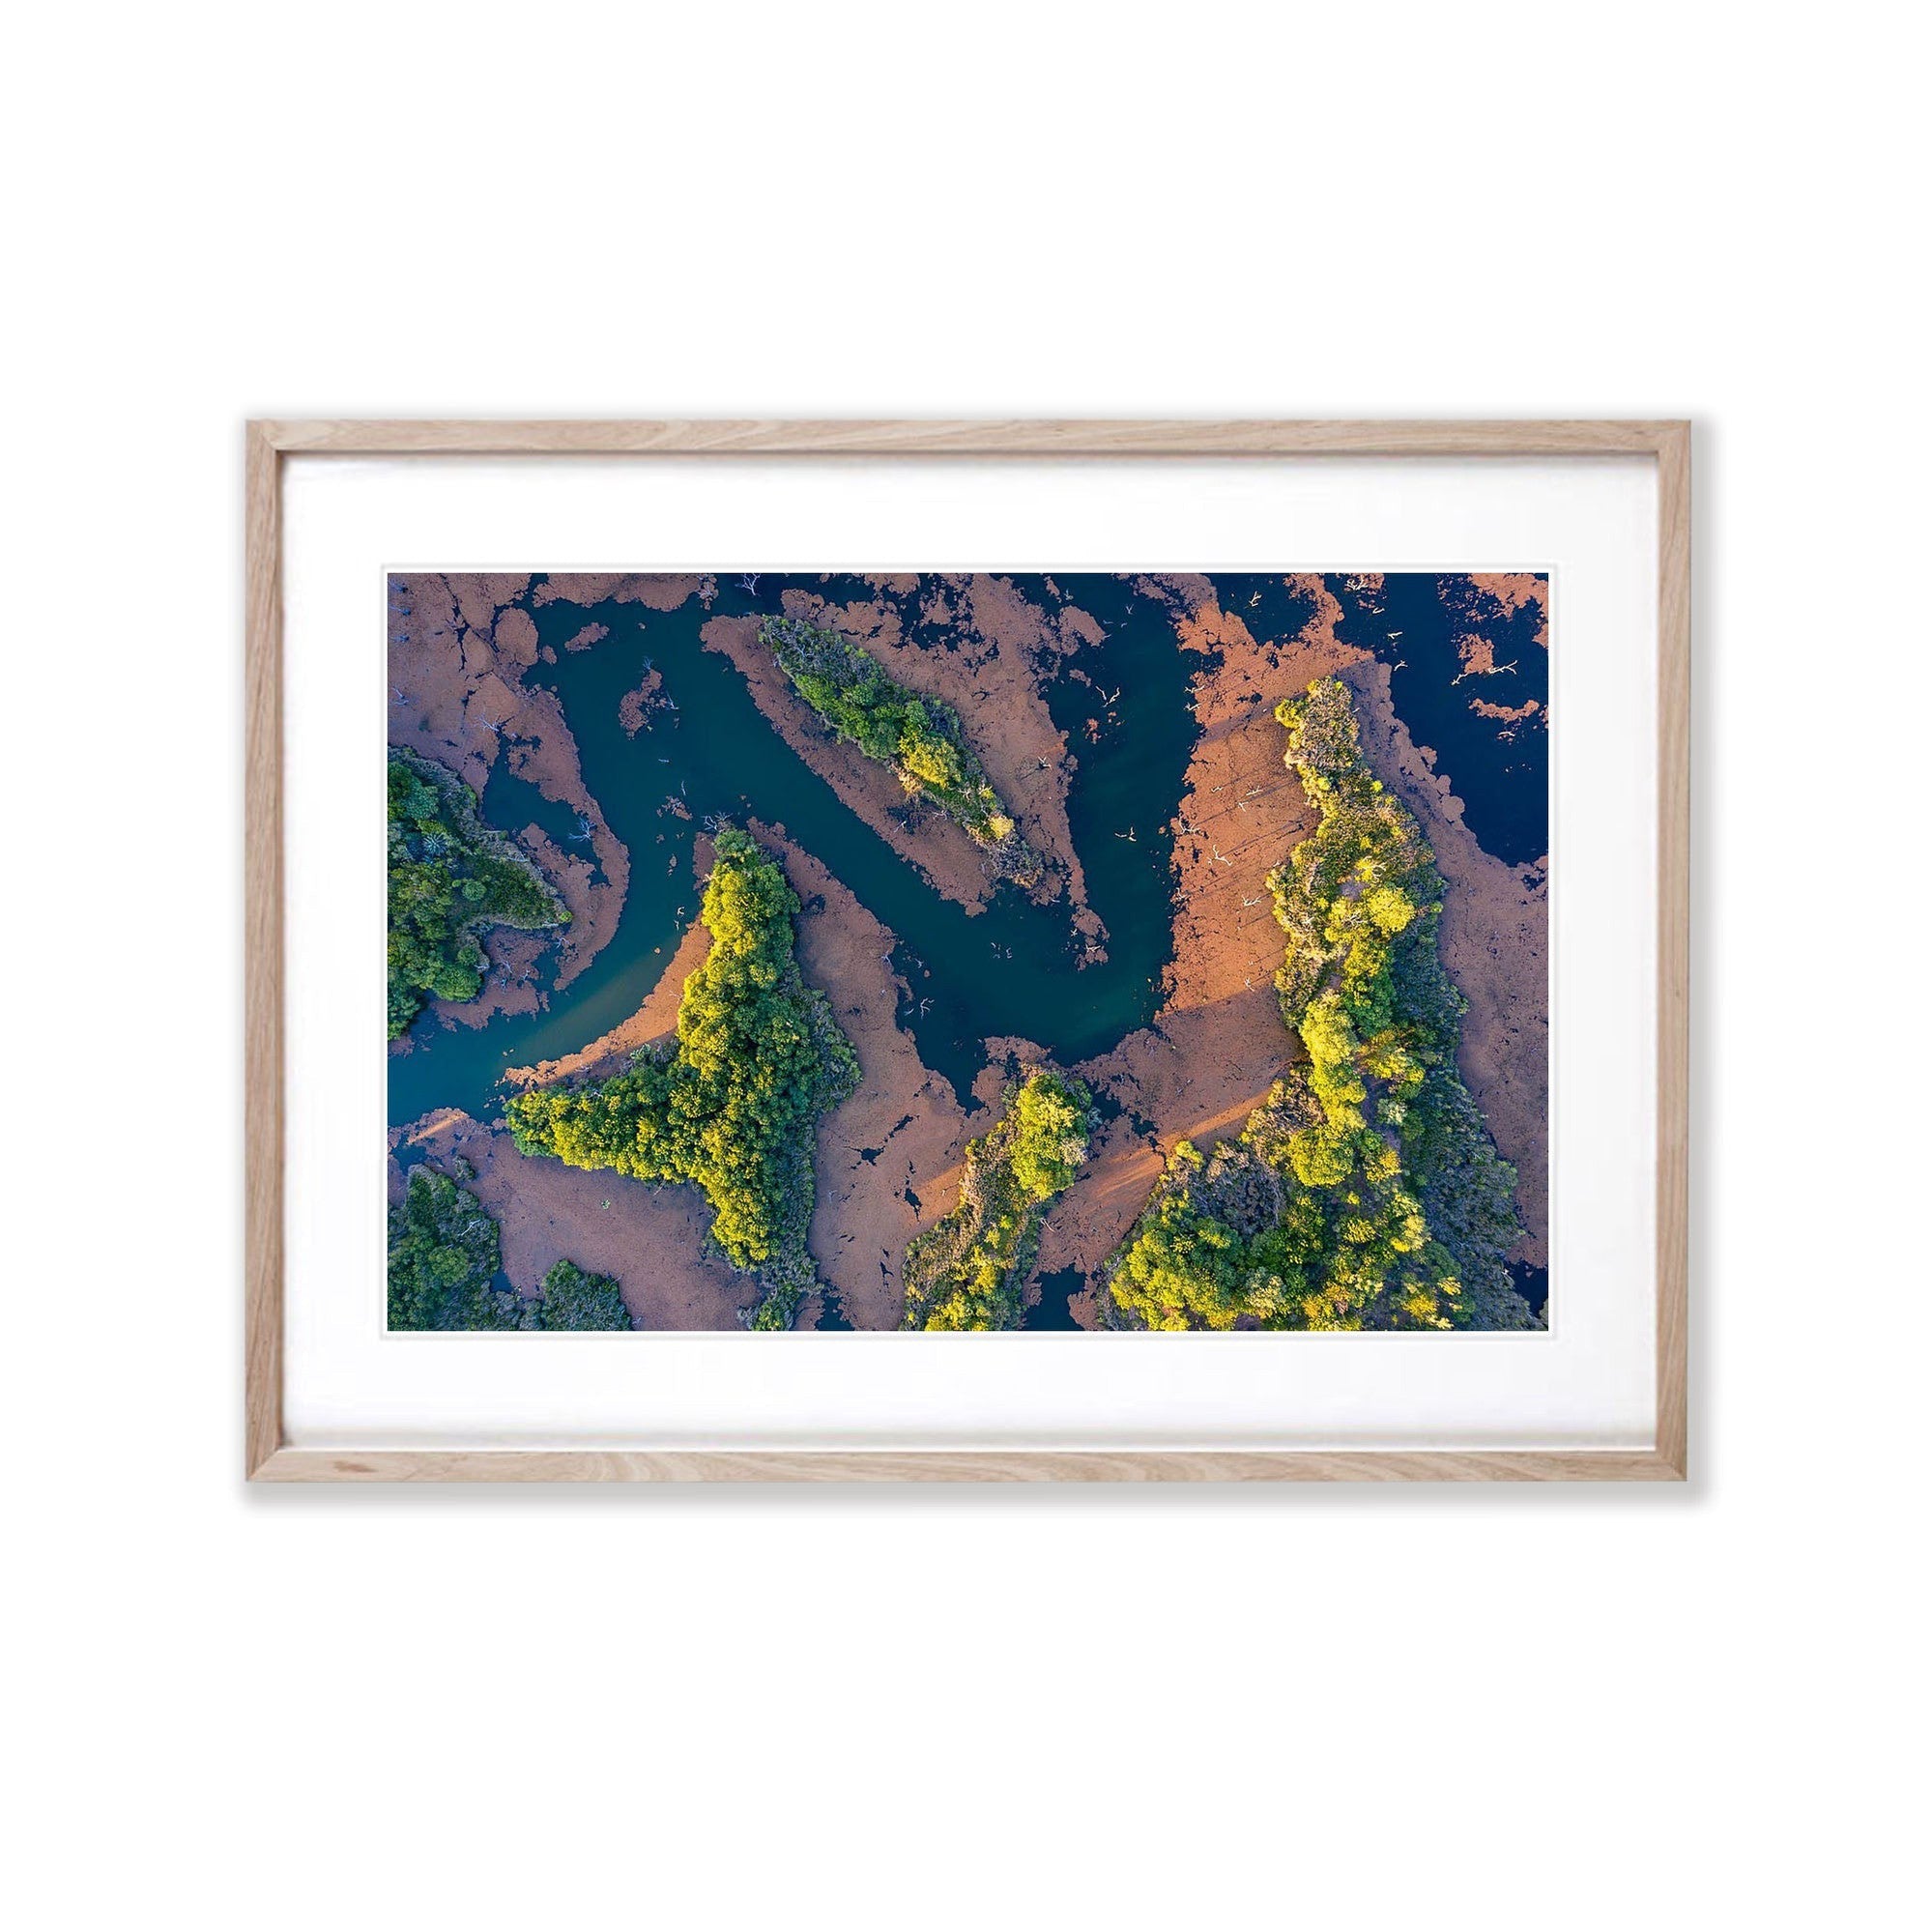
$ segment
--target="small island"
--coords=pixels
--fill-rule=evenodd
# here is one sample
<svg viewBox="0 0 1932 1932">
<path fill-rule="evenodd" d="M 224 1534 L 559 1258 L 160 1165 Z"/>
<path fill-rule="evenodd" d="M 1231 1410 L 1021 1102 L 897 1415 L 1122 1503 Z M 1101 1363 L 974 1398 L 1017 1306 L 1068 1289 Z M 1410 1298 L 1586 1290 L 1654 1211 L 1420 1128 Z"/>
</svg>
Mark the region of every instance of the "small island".
<svg viewBox="0 0 1932 1932">
<path fill-rule="evenodd" d="M 1020 835 L 1014 814 L 1003 804 L 968 743 L 958 712 L 940 700 L 922 697 L 893 680 L 874 657 L 837 633 L 793 619 L 772 617 L 762 624 L 759 634 L 798 693 L 833 733 L 895 773 L 909 797 L 928 801 L 965 831 L 981 850 L 988 872 L 1025 888 L 1039 887 L 1048 877 L 1045 860 Z"/>
</svg>

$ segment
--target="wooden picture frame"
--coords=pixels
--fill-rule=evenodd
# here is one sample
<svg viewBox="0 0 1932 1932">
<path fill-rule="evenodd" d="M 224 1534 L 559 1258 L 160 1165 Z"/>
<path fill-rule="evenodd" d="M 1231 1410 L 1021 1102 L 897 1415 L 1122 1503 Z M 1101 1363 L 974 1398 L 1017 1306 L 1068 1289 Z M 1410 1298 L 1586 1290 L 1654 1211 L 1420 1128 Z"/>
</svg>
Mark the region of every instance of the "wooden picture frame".
<svg viewBox="0 0 1932 1932">
<path fill-rule="evenodd" d="M 1687 1475 L 1688 1004 L 1690 428 L 1684 420 L 1435 421 L 255 420 L 246 425 L 245 514 L 246 841 L 245 1477 L 264 1482 L 793 1481 L 1679 1481 Z M 282 1416 L 284 1273 L 282 458 L 293 455 L 531 455 L 1079 458 L 1357 456 L 1456 458 L 1645 456 L 1657 462 L 1658 607 L 1657 931 L 1656 1440 L 1648 1449 L 1532 1451 L 851 1451 L 836 1450 L 624 1452 L 533 1449 L 303 1449 L 285 1442 Z"/>
</svg>

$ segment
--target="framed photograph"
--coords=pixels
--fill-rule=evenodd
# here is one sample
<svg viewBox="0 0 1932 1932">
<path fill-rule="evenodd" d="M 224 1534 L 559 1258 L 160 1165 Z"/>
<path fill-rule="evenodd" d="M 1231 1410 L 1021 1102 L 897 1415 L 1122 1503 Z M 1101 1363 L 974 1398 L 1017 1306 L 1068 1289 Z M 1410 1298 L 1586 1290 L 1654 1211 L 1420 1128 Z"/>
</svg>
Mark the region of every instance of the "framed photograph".
<svg viewBox="0 0 1932 1932">
<path fill-rule="evenodd" d="M 247 1475 L 265 1481 L 1682 1480 L 1686 1457 L 1689 432 L 1685 422 L 258 422 L 247 426 Z"/>
</svg>

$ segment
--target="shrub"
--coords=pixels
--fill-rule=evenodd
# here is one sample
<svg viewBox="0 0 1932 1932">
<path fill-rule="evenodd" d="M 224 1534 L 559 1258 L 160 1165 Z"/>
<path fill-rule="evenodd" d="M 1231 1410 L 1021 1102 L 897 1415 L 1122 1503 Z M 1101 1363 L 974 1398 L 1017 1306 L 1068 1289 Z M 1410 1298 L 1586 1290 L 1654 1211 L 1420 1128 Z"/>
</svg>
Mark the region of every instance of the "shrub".
<svg viewBox="0 0 1932 1932">
<path fill-rule="evenodd" d="M 617 1281 L 612 1277 L 588 1273 L 571 1260 L 563 1259 L 555 1263 L 543 1278 L 540 1298 L 534 1306 L 534 1327 L 544 1330 L 586 1331 L 629 1330 L 633 1324 Z"/>
</svg>

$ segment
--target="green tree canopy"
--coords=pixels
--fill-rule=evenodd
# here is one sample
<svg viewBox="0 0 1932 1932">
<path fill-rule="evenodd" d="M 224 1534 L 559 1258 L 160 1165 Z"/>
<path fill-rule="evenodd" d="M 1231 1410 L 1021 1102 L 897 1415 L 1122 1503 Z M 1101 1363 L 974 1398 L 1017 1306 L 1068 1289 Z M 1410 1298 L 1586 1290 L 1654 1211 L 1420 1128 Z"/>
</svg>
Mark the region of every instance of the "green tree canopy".
<svg viewBox="0 0 1932 1932">
<path fill-rule="evenodd" d="M 1369 770 L 1346 687 L 1331 678 L 1276 710 L 1288 735 L 1285 758 L 1318 815 L 1317 825 L 1269 879 L 1286 944 L 1277 982 L 1284 1021 L 1304 1051 L 1238 1138 L 1206 1155 L 1183 1140 L 1109 1274 L 1111 1301 L 1124 1320 L 1155 1328 L 1513 1328 L 1534 1323 L 1510 1276 L 1506 1257 L 1520 1238 L 1513 1168 L 1499 1158 L 1456 1065 L 1464 1003 L 1441 965 L 1437 933 L 1445 885 L 1416 821 Z"/>
<path fill-rule="evenodd" d="M 617 1280 L 609 1276 L 588 1273 L 572 1260 L 561 1259 L 551 1267 L 542 1280 L 540 1297 L 533 1305 L 534 1326 L 545 1331 L 628 1331 L 633 1325 Z"/>
<path fill-rule="evenodd" d="M 500 1283 L 501 1229 L 482 1202 L 449 1176 L 425 1166 L 412 1170 L 403 1199 L 389 1214 L 388 1325 L 390 1330 L 627 1330 L 633 1325 L 617 1282 L 612 1277 L 591 1274 L 568 1259 L 558 1260 L 544 1277 L 539 1297 L 528 1298 Z M 468 1176 L 470 1168 L 458 1160 L 457 1169 Z"/>
<path fill-rule="evenodd" d="M 1039 1227 L 1047 1206 L 1072 1183 L 1087 1157 L 1092 1115 L 1091 1096 L 1082 1081 L 1035 1067 L 1005 1091 L 1002 1118 L 966 1148 L 959 1205 L 907 1250 L 907 1327 L 938 1330 L 990 1330 L 1022 1326 L 1022 1287 L 1037 1249 Z"/>
<path fill-rule="evenodd" d="M 1002 802 L 967 742 L 958 712 L 937 699 L 920 696 L 895 681 L 876 658 L 836 632 L 787 617 L 765 619 L 758 633 L 801 697 L 838 735 L 894 771 L 908 795 L 928 799 L 982 847 L 989 871 L 1027 888 L 1041 884 L 1049 877 L 1044 859 L 1017 833 L 1015 814 Z"/>
<path fill-rule="evenodd" d="M 519 1297 L 495 1286 L 501 1264 L 499 1226 L 476 1197 L 447 1176 L 424 1166 L 411 1171 L 403 1200 L 389 1209 L 388 1230 L 388 1327 L 392 1331 L 523 1327 Z"/>
<path fill-rule="evenodd" d="M 570 911 L 519 848 L 482 823 L 475 792 L 443 767 L 405 749 L 390 747 L 388 770 L 388 1029 L 390 1040 L 402 1035 L 431 997 L 463 1002 L 480 993 L 488 959 L 476 932 L 493 923 L 530 930 L 568 924 Z"/>
<path fill-rule="evenodd" d="M 649 1182 L 689 1182 L 703 1190 L 712 1213 L 711 1237 L 734 1265 L 760 1276 L 768 1289 L 754 1326 L 788 1326 L 800 1297 L 818 1282 L 804 1244 L 815 1197 L 813 1152 L 819 1117 L 856 1087 L 858 1061 L 822 995 L 805 985 L 795 961 L 793 917 L 799 906 L 776 862 L 743 830 L 727 825 L 716 834 L 716 856 L 700 913 L 712 940 L 708 956 L 683 986 L 675 1047 L 641 1055 L 628 1071 L 606 1080 L 528 1089 L 506 1103 L 507 1119 L 518 1149 L 587 1168 L 606 1168 Z"/>
</svg>

